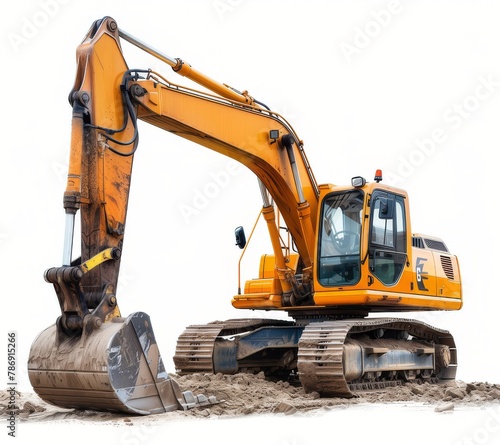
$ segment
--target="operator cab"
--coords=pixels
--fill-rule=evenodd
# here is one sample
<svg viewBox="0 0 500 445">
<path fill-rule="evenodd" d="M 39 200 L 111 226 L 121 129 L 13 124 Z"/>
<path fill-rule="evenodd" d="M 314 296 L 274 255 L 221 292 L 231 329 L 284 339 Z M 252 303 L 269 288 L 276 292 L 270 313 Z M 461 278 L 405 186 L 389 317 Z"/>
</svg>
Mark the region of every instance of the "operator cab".
<svg viewBox="0 0 500 445">
<path fill-rule="evenodd" d="M 367 186 L 364 177 L 355 177 L 352 181 L 352 188 L 328 193 L 323 200 L 320 219 L 318 259 L 318 281 L 321 286 L 326 287 L 352 286 L 358 284 L 362 275 L 362 266 L 367 260 L 370 273 L 386 287 L 397 283 L 403 271 L 407 256 L 407 231 L 405 201 L 405 196 L 388 187 L 376 187 L 382 178 L 381 171 L 377 170 L 374 183 Z"/>
</svg>

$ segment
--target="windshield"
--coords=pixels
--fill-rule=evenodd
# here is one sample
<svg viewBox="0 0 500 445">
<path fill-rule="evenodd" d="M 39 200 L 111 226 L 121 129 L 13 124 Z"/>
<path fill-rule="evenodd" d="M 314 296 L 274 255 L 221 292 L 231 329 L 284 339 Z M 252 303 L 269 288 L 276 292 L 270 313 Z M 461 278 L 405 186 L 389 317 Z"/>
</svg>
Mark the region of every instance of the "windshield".
<svg viewBox="0 0 500 445">
<path fill-rule="evenodd" d="M 318 268 L 319 282 L 323 285 L 330 285 L 334 286 L 357 283 L 360 276 L 360 250 L 361 224 L 363 212 L 363 192 L 359 190 L 346 191 L 348 192 L 333 193 L 325 198 L 323 205 L 321 223 L 321 233 Z"/>
</svg>

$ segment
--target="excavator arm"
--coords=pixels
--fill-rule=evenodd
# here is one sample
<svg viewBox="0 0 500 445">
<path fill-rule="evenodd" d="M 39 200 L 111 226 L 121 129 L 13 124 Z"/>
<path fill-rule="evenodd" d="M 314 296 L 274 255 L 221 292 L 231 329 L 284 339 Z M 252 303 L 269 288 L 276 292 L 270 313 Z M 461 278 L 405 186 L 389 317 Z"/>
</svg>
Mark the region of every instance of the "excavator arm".
<svg viewBox="0 0 500 445">
<path fill-rule="evenodd" d="M 249 96 L 223 84 L 219 84 L 182 61 L 162 54 L 121 30 L 112 18 L 107 17 L 94 23 L 77 50 L 76 80 L 68 99 L 73 108 L 70 157 L 67 184 L 63 200 L 66 216 L 62 266 L 45 271 L 45 280 L 54 285 L 62 313 L 56 323 L 39 336 L 32 346 L 29 362 L 30 378 L 35 389 L 46 400 L 67 407 L 90 407 L 148 413 L 193 406 L 191 394 L 182 393 L 165 372 L 148 316 L 142 313 L 133 314 L 127 318 L 121 317 L 116 295 L 125 228 L 134 154 L 138 146 L 138 120 L 144 121 L 230 157 L 247 166 L 260 180 L 264 204 L 263 212 L 269 228 L 285 305 L 303 302 L 311 296 L 311 273 L 314 251 L 314 229 L 319 192 L 299 138 L 286 120 Z M 175 72 L 200 84 L 207 91 L 199 91 L 174 84 L 150 70 L 129 69 L 121 48 L 122 38 L 168 63 Z M 276 222 L 275 203 L 279 209 L 302 259 L 304 279 L 297 284 L 294 271 L 286 264 Z M 72 259 L 75 219 L 79 212 L 81 223 L 81 255 Z"/>
<path fill-rule="evenodd" d="M 283 306 L 310 299 L 315 237 L 314 233 L 319 195 L 318 187 L 307 160 L 301 140 L 285 119 L 248 95 L 211 79 L 181 60 L 164 55 L 118 28 L 113 19 L 107 18 L 95 23 L 77 51 L 77 76 L 70 98 L 74 110 L 70 167 L 64 201 L 67 219 L 63 264 L 69 265 L 75 214 L 80 209 L 82 224 L 82 262 L 110 247 L 122 248 L 133 159 L 138 142 L 137 120 L 141 120 L 237 160 L 255 173 L 263 187 L 263 213 L 267 222 L 276 260 L 279 279 L 283 294 Z M 206 93 L 175 84 L 149 70 L 132 70 L 127 67 L 121 47 L 122 38 L 154 55 L 172 67 L 173 71 L 203 86 Z M 303 278 L 299 286 L 295 279 L 295 270 L 291 270 L 284 257 L 276 224 L 275 205 L 279 210 L 303 263 Z M 115 290 L 119 267 L 119 259 L 106 264 L 82 279 L 86 292 L 102 292 L 103 284 L 108 284 Z"/>
<path fill-rule="evenodd" d="M 241 93 L 209 78 L 181 60 L 165 56 L 118 28 L 114 19 L 106 18 L 95 23 L 77 50 L 77 75 L 70 99 L 73 109 L 71 151 L 67 187 L 63 198 L 67 217 L 63 261 L 65 267 L 71 264 L 74 221 L 77 211 L 81 212 L 82 249 L 80 262 L 87 261 L 110 248 L 114 249 L 113 259 L 82 275 L 80 282 L 84 298 L 75 291 L 65 293 L 72 296 L 71 311 L 63 310 L 63 321 L 69 329 L 81 325 L 86 308 L 75 308 L 89 300 L 101 302 L 104 294 L 115 294 L 125 227 L 133 159 L 138 143 L 138 120 L 144 121 L 239 161 L 255 173 L 273 200 L 264 201 L 264 213 L 271 232 L 275 256 L 282 267 L 281 283 L 285 295 L 295 292 L 296 300 L 306 297 L 310 290 L 297 291 L 293 281 L 294 273 L 286 268 L 275 222 L 274 203 L 278 207 L 301 257 L 306 272 L 311 270 L 314 252 L 314 229 L 319 192 L 300 140 L 284 118 L 258 103 L 245 92 Z M 207 93 L 174 84 L 150 70 L 129 69 L 122 53 L 121 39 L 125 39 L 168 63 L 174 71 L 207 88 Z M 59 280 L 55 270 L 45 276 L 50 281 Z M 119 314 L 116 307 L 111 315 Z M 310 287 L 306 279 L 304 289 Z"/>
</svg>

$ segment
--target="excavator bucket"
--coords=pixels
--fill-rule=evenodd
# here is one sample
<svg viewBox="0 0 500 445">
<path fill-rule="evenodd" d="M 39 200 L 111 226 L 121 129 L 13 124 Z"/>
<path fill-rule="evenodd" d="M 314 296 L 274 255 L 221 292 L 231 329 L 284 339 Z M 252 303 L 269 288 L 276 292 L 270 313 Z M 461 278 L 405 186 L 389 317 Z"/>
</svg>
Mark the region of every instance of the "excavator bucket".
<svg viewBox="0 0 500 445">
<path fill-rule="evenodd" d="M 58 322 L 40 333 L 33 343 L 29 355 L 28 368 L 30 381 L 36 393 L 45 401 L 61 407 L 79 409 L 90 409 L 122 412 L 145 415 L 172 411 L 179 409 L 185 410 L 196 406 L 213 404 L 215 400 L 202 395 L 194 396 L 191 391 L 182 391 L 176 381 L 169 377 L 165 369 L 157 345 L 149 316 L 141 312 L 137 312 L 126 318 L 117 317 L 93 329 L 84 330 L 80 336 L 68 336 L 58 329 Z"/>
</svg>

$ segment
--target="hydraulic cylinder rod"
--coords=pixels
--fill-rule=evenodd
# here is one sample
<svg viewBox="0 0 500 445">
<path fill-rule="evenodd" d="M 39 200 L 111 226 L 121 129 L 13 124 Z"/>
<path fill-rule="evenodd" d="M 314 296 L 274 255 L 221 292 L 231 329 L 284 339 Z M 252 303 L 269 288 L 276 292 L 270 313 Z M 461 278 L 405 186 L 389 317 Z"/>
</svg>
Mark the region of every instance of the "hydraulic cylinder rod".
<svg viewBox="0 0 500 445">
<path fill-rule="evenodd" d="M 191 80 L 228 99 L 242 103 L 253 105 L 255 101 L 247 94 L 238 92 L 230 87 L 220 83 L 212 79 L 191 67 L 188 63 L 184 62 L 180 59 L 171 57 L 161 52 L 125 31 L 120 29 L 119 34 L 121 38 L 162 61 L 172 67 L 175 72 Z"/>
</svg>

